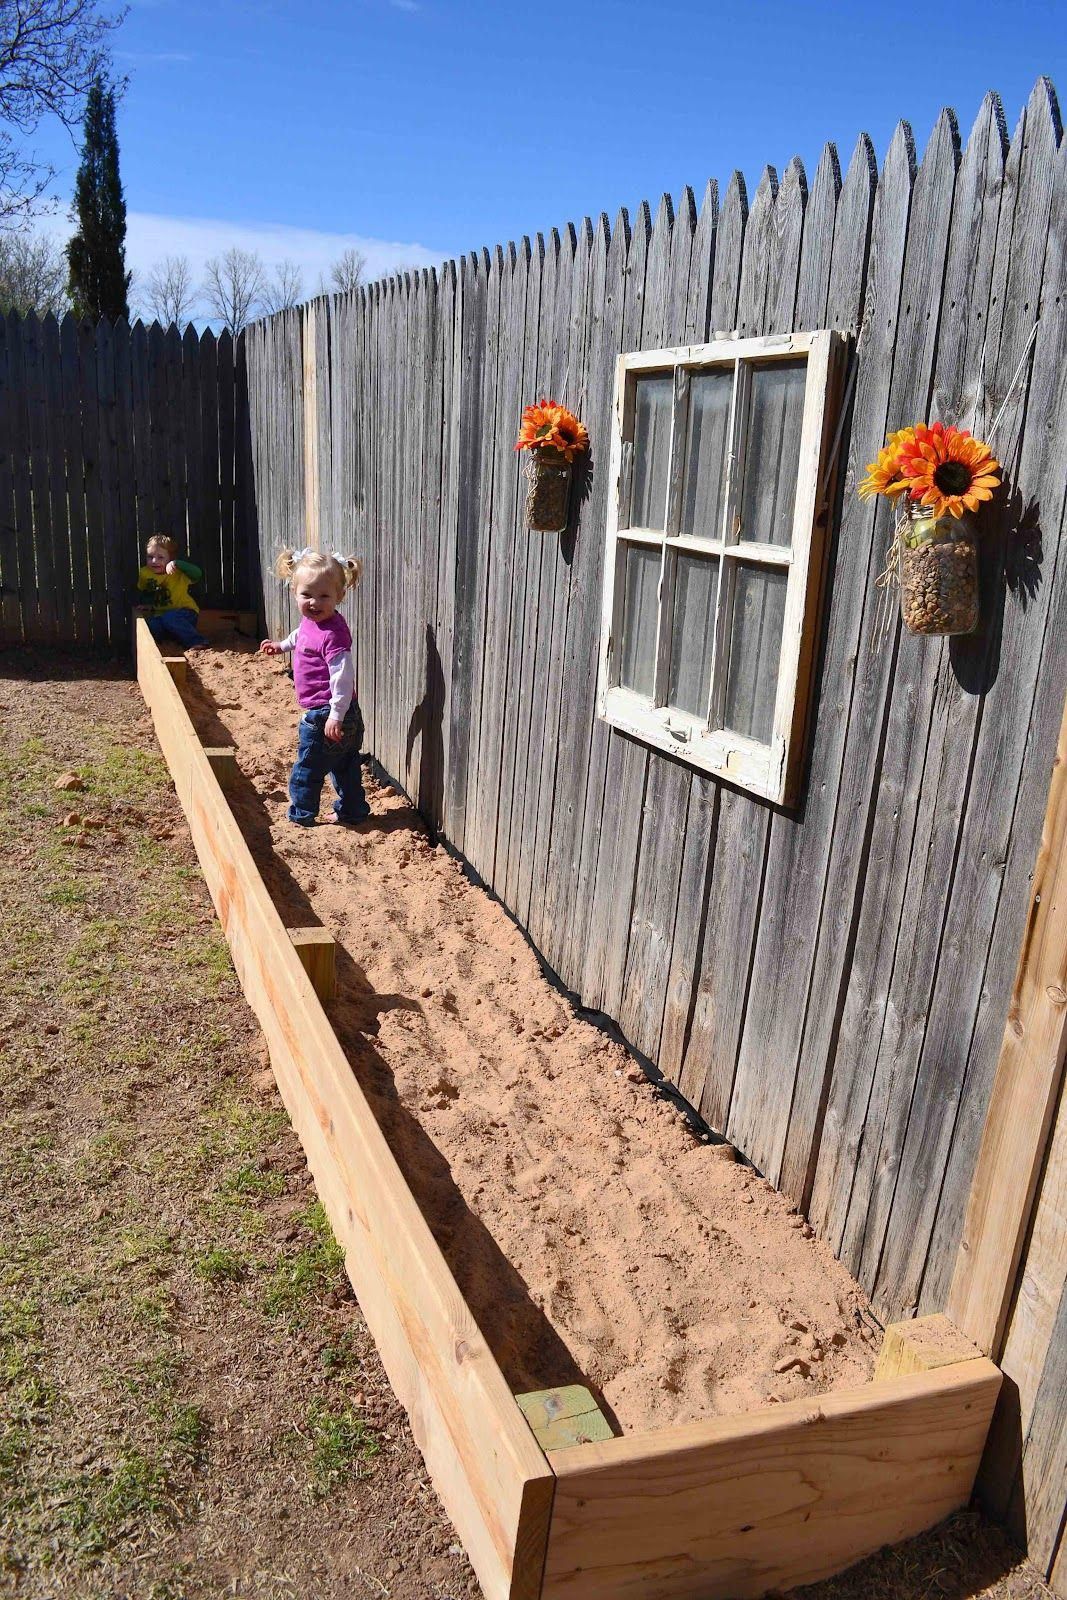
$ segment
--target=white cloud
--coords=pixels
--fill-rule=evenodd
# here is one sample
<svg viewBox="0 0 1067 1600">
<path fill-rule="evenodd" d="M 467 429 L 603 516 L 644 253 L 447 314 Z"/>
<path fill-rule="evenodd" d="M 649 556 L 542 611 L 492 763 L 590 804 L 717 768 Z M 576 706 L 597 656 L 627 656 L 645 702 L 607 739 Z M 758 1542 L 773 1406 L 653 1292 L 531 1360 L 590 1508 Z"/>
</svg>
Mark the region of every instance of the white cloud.
<svg viewBox="0 0 1067 1600">
<path fill-rule="evenodd" d="M 116 59 L 136 65 L 147 65 L 190 64 L 196 59 L 193 54 L 181 51 L 163 51 L 159 52 L 143 51 L 117 50 L 114 53 Z"/>
<path fill-rule="evenodd" d="M 433 266 L 445 259 L 445 252 L 432 250 L 419 243 L 383 240 L 352 233 L 335 233 L 272 223 L 238 222 L 131 211 L 127 217 L 126 258 L 141 282 L 156 263 L 169 254 L 188 257 L 195 283 L 202 283 L 206 262 L 232 247 L 258 252 L 270 274 L 281 260 L 295 261 L 302 271 L 306 295 L 317 291 L 320 274 L 328 280 L 330 267 L 349 247 L 360 251 L 366 258 L 365 275 L 367 282 L 402 268 Z M 72 229 L 69 220 L 62 215 L 42 221 L 42 229 L 66 241 Z"/>
</svg>

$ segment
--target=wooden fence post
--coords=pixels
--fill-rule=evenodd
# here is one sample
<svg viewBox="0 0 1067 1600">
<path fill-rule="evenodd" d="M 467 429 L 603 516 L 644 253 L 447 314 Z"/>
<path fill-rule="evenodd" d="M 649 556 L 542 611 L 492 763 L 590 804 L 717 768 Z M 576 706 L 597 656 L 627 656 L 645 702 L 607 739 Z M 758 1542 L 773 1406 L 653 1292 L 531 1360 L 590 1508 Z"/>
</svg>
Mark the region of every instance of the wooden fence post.
<svg viewBox="0 0 1067 1600">
<path fill-rule="evenodd" d="M 995 1360 L 1001 1352 L 1022 1249 L 1061 1082 L 1067 1038 L 1067 709 L 1065 705 L 1038 857 L 1033 878 L 1031 901 L 1007 1020 L 946 1309 L 955 1325 Z"/>
</svg>

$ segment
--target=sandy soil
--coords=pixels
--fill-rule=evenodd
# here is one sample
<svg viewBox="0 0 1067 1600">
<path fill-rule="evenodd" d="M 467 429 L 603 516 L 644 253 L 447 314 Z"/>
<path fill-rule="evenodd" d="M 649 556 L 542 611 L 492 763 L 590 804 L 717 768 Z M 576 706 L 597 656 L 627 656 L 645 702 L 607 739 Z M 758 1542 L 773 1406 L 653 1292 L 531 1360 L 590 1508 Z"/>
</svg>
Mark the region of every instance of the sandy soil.
<svg viewBox="0 0 1067 1600">
<path fill-rule="evenodd" d="M 868 1379 L 878 1332 L 859 1288 L 789 1204 L 727 1148 L 701 1143 L 618 1043 L 581 1016 L 545 978 L 535 955 L 499 904 L 467 879 L 458 861 L 429 841 L 406 799 L 385 785 L 368 784 L 374 817 L 359 831 L 294 828 L 285 821 L 286 780 L 295 745 L 296 707 L 282 663 L 235 649 L 200 652 L 187 694 L 205 742 L 235 744 L 244 778 L 234 798 L 235 810 L 289 925 L 321 921 L 339 940 L 339 996 L 330 1013 L 357 1075 L 505 1374 L 517 1393 L 575 1380 L 589 1383 L 624 1432 L 747 1409 Z"/>
</svg>

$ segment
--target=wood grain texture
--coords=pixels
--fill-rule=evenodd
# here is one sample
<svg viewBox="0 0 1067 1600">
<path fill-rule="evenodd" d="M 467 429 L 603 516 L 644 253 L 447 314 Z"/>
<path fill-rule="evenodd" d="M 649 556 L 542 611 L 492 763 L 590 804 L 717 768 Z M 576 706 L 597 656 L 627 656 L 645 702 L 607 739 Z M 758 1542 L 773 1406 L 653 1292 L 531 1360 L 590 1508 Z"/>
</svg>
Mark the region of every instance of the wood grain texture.
<svg viewBox="0 0 1067 1600">
<path fill-rule="evenodd" d="M 146 625 L 138 623 L 138 676 L 244 991 L 264 1030 L 280 1091 L 307 1156 L 323 1206 L 345 1251 L 346 1265 L 394 1389 L 403 1402 L 436 1487 L 461 1536 L 488 1598 L 536 1600 L 552 1476 L 444 1261 L 341 1051 L 293 944 L 274 908 Z"/>
<path fill-rule="evenodd" d="M 982 1354 L 978 1347 L 964 1335 L 950 1318 L 942 1313 L 887 1326 L 879 1352 L 874 1377 L 876 1383 L 895 1377 L 926 1371 L 977 1358 Z"/>
<path fill-rule="evenodd" d="M 988 687 L 973 750 L 973 767 L 930 1000 L 924 1016 L 907 1126 L 899 1119 L 883 1144 L 891 1154 L 882 1171 L 896 1173 L 895 1189 L 884 1214 L 893 1216 L 893 1238 L 882 1247 L 874 1294 L 879 1305 L 918 1306 L 927 1274 L 944 1284 L 952 1268 L 962 1213 L 1010 996 L 1028 903 L 1027 876 L 1037 852 L 1047 796 L 1050 754 L 1058 735 L 1067 688 L 1067 660 L 1046 646 L 1048 619 L 1061 613 L 1067 569 L 1057 558 L 1032 598 L 1009 570 L 1004 573 L 1001 617 L 992 612 L 990 632 L 1000 637 L 975 640 L 975 653 L 997 649 L 996 683 Z M 1032 304 L 1038 300 L 1056 177 L 1067 173 L 1062 154 L 1053 160 L 1058 125 L 1047 94 L 1031 98 L 995 380 L 1006 390 L 1033 327 Z M 1043 427 L 1026 428 L 1023 396 L 1016 396 L 1004 419 L 1003 449 L 1022 507 L 1037 502 L 1062 514 L 1064 485 L 1060 452 L 1067 444 L 1067 419 L 1057 417 L 1058 438 Z M 1064 376 L 1043 365 L 1051 352 L 1045 346 L 1040 364 L 1034 348 L 1036 414 L 1046 417 L 1043 395 L 1057 388 L 1067 395 Z M 975 659 L 966 649 L 949 653 L 953 679 L 967 689 Z M 959 1052 L 960 1017 L 977 1018 L 965 1065 Z M 1059 349 L 1067 307 L 1061 305 L 1059 328 L 1051 317 L 1044 330 Z M 991 1035 L 982 1025 L 982 1005 L 996 1005 L 999 1025 Z M 988 951 L 981 978 L 971 952 Z M 1011 871 L 1001 872 L 992 862 L 1012 857 Z"/>
<path fill-rule="evenodd" d="M 822 1578 L 882 1546 L 912 1535 L 967 1502 L 1000 1382 L 998 1369 L 982 1358 L 964 1363 L 750 1415 L 671 1429 L 638 1441 L 621 1440 L 571 1449 L 548 1457 L 557 1477 L 545 1571 L 544 1600 L 683 1600 L 741 1600 Z"/>
<path fill-rule="evenodd" d="M 999 1359 L 1021 1253 L 1059 1095 L 1067 1041 L 1067 710 L 1065 706 L 1039 854 L 1034 871 L 1031 903 L 1004 1036 L 946 1308 L 950 1316 L 988 1353 Z"/>
</svg>

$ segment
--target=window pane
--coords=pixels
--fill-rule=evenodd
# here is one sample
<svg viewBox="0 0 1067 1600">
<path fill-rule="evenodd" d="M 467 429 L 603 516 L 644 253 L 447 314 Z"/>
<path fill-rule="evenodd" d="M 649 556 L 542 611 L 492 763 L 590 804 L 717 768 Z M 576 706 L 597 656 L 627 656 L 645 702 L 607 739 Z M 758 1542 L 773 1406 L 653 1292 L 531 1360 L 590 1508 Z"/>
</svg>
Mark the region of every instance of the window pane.
<svg viewBox="0 0 1067 1600">
<path fill-rule="evenodd" d="M 654 659 L 657 627 L 658 589 L 661 560 L 661 550 L 632 545 L 624 547 L 624 599 L 619 673 L 622 686 L 652 697 L 654 682 Z"/>
<path fill-rule="evenodd" d="M 629 526 L 663 530 L 665 523 L 668 465 L 672 410 L 673 376 L 640 377 L 636 381 L 633 486 Z"/>
<path fill-rule="evenodd" d="M 696 537 L 719 539 L 722 531 L 723 499 L 733 377 L 733 368 L 724 368 L 691 375 L 686 450 L 686 472 L 681 524 L 682 533 Z"/>
<path fill-rule="evenodd" d="M 705 557 L 679 553 L 676 559 L 675 585 L 668 700 L 670 705 L 698 716 L 706 717 L 709 698 L 719 561 L 717 557 Z"/>
<path fill-rule="evenodd" d="M 791 544 L 806 373 L 805 360 L 788 360 L 756 367 L 752 370 L 750 407 L 741 502 L 741 539 L 784 546 Z"/>
<path fill-rule="evenodd" d="M 763 743 L 771 742 L 788 575 L 787 571 L 735 563 L 734 592 L 724 720 L 727 728 Z"/>
</svg>

